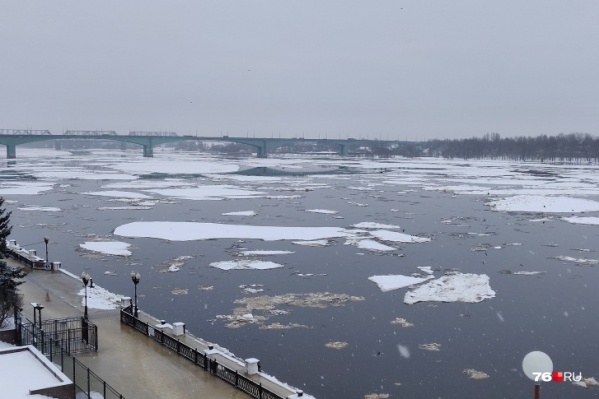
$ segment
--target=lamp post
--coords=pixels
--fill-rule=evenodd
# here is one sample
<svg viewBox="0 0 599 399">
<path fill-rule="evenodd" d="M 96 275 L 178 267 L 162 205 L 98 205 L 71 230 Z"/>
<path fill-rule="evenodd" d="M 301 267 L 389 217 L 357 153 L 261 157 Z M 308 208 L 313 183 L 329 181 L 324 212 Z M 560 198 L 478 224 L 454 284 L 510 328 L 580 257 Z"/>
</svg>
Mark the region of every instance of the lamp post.
<svg viewBox="0 0 599 399">
<path fill-rule="evenodd" d="M 134 300 L 135 298 L 134 305 L 134 315 L 137 319 L 138 315 L 138 311 L 137 290 L 137 286 L 140 281 L 141 277 L 142 276 L 138 273 L 132 272 L 131 274 L 131 278 L 134 284 Z"/>
<path fill-rule="evenodd" d="M 47 267 L 49 263 L 48 248 L 48 244 L 50 240 L 48 236 L 44 236 L 45 250 L 46 254 L 45 261 L 46 268 Z"/>
<path fill-rule="evenodd" d="M 534 351 L 527 354 L 524 358 L 522 364 L 522 368 L 526 376 L 535 382 L 534 397 L 536 399 L 540 399 L 540 381 L 551 381 L 551 374 L 553 370 L 553 363 L 550 357 L 542 351 Z"/>
<path fill-rule="evenodd" d="M 41 311 L 44 307 L 44 306 L 38 303 L 31 303 L 34 313 L 34 323 L 33 321 L 34 328 L 38 322 L 38 316 L 39 318 L 39 328 L 41 331 L 42 327 L 42 320 Z M 39 312 L 39 317 L 38 315 Z"/>
<path fill-rule="evenodd" d="M 87 288 L 88 284 L 91 279 L 90 275 L 84 271 L 81 275 L 82 280 L 84 284 L 85 290 L 85 302 L 84 313 L 84 317 L 87 321 L 88 317 L 88 313 L 87 296 Z"/>
</svg>

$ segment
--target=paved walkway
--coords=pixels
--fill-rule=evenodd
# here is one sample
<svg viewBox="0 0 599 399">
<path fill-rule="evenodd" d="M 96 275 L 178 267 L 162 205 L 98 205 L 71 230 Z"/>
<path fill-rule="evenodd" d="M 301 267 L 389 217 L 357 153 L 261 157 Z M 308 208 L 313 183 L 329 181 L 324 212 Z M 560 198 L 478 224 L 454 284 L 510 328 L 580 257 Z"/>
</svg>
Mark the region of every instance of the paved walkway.
<svg viewBox="0 0 599 399">
<path fill-rule="evenodd" d="M 215 377 L 147 337 L 125 325 L 121 325 L 119 310 L 103 310 L 89 309 L 90 320 L 98 326 L 99 351 L 75 356 L 127 399 L 199 398 L 248 399 L 247 395 Z M 81 282 L 62 273 L 35 270 L 27 275 L 24 283 L 19 288 L 24 297 L 23 315 L 33 321 L 33 309 L 30 303 L 37 302 L 43 305 L 42 315 L 43 319 L 49 319 L 82 316 L 84 310 L 78 293 L 83 286 Z M 10 265 L 17 265 L 13 259 L 5 259 Z"/>
</svg>

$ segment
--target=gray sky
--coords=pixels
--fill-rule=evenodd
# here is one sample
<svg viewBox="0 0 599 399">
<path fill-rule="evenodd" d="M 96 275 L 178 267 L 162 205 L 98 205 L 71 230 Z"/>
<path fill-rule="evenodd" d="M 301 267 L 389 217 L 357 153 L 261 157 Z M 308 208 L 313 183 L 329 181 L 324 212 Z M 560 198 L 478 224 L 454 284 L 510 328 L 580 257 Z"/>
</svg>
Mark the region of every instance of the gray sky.
<svg viewBox="0 0 599 399">
<path fill-rule="evenodd" d="M 0 128 L 48 129 L 57 134 L 66 129 L 105 129 L 127 134 L 129 130 L 170 130 L 180 134 L 253 136 L 360 137 L 415 140 L 480 136 L 490 131 L 510 136 L 581 132 L 599 134 L 599 0 L 461 0 L 289 1 L 285 0 L 93 1 L 58 1 L 0 0 Z"/>
</svg>

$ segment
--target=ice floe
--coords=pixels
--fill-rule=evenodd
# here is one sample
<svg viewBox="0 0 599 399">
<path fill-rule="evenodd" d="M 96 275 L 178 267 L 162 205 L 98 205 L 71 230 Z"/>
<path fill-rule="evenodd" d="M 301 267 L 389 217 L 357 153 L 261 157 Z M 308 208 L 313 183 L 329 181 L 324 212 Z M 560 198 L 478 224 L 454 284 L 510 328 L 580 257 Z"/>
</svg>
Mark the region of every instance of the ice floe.
<svg viewBox="0 0 599 399">
<path fill-rule="evenodd" d="M 0 183 L 0 195 L 4 196 L 7 195 L 36 195 L 53 189 L 53 185 L 49 183 L 37 182 L 15 182 L 12 181 L 8 182 L 4 182 Z"/>
<path fill-rule="evenodd" d="M 242 256 L 267 256 L 278 255 L 293 254 L 294 252 L 295 251 L 279 250 L 246 250 L 240 252 L 241 257 Z"/>
<path fill-rule="evenodd" d="M 57 207 L 53 207 L 33 206 L 25 206 L 23 207 L 19 207 L 18 210 L 25 211 L 32 211 L 51 212 L 59 212 L 62 210 L 61 209 Z"/>
<path fill-rule="evenodd" d="M 367 278 L 377 284 L 379 288 L 382 292 L 385 292 L 413 285 L 422 283 L 427 280 L 434 277 L 429 276 L 425 278 L 416 277 L 401 275 L 376 275 Z"/>
<path fill-rule="evenodd" d="M 361 222 L 353 225 L 351 226 L 360 229 L 400 229 L 400 226 L 387 224 L 383 224 L 374 222 Z"/>
<path fill-rule="evenodd" d="M 561 196 L 520 195 L 496 200 L 486 203 L 493 209 L 499 211 L 533 212 L 546 213 L 559 213 L 580 212 L 599 211 L 599 202 L 586 199 Z"/>
<path fill-rule="evenodd" d="M 348 343 L 343 341 L 330 341 L 332 342 L 327 342 L 325 345 L 325 347 L 332 349 L 343 349 L 347 347 L 348 345 Z"/>
<path fill-rule="evenodd" d="M 489 378 L 489 376 L 487 373 L 473 369 L 464 369 L 462 373 L 471 379 L 477 379 L 477 380 Z"/>
<path fill-rule="evenodd" d="M 244 305 L 234 309 L 232 315 L 216 315 L 217 319 L 221 319 L 227 321 L 226 327 L 235 328 L 248 324 L 261 324 L 271 317 L 279 315 L 285 315 L 291 312 L 289 305 L 301 307 L 320 308 L 325 308 L 329 306 L 344 306 L 346 303 L 356 301 L 363 301 L 364 297 L 353 296 L 345 294 L 332 293 L 328 292 L 317 293 L 295 294 L 291 293 L 287 294 L 272 296 L 254 296 L 235 300 L 234 303 Z M 282 306 L 286 309 L 277 309 Z M 263 314 L 256 314 L 259 312 Z"/>
<path fill-rule="evenodd" d="M 241 199 L 258 198 L 267 194 L 264 192 L 248 190 L 233 186 L 227 185 L 207 185 L 190 188 L 178 188 L 156 189 L 147 189 L 143 191 L 158 194 L 168 197 L 172 197 L 181 199 L 198 200 L 212 200 L 235 199 Z"/>
<path fill-rule="evenodd" d="M 430 238 L 422 237 L 415 236 L 402 233 L 384 230 L 373 230 L 369 234 L 383 241 L 395 242 L 406 243 L 424 243 L 432 241 Z"/>
<path fill-rule="evenodd" d="M 581 265 L 594 265 L 599 263 L 599 260 L 595 259 L 583 258 L 577 258 L 568 256 L 560 255 L 561 256 L 556 256 L 555 259 L 562 261 L 575 263 Z"/>
<path fill-rule="evenodd" d="M 437 343 L 429 343 L 427 344 L 420 344 L 418 345 L 419 349 L 430 351 L 440 351 L 441 347 L 441 344 Z"/>
<path fill-rule="evenodd" d="M 396 248 L 385 245 L 371 239 L 349 239 L 346 243 L 346 245 L 354 245 L 361 249 L 365 249 L 371 251 L 378 251 L 382 252 L 395 251 Z"/>
<path fill-rule="evenodd" d="M 562 220 L 564 220 L 568 222 L 576 224 L 593 225 L 599 225 L 599 217 L 591 217 L 593 216 L 585 217 L 578 217 L 574 216 L 572 217 L 563 217 Z"/>
<path fill-rule="evenodd" d="M 415 325 L 403 318 L 397 318 L 393 320 L 392 319 L 391 324 L 398 325 L 405 328 L 412 327 Z"/>
<path fill-rule="evenodd" d="M 177 241 L 203 240 L 225 238 L 252 239 L 259 239 L 267 241 L 284 240 L 315 240 L 339 237 L 346 237 L 351 234 L 343 228 L 331 227 L 297 227 L 263 226 L 185 222 L 165 222 L 155 221 L 153 222 L 134 222 L 122 225 L 115 229 L 114 234 L 127 237 L 141 237 L 154 238 Z"/>
<path fill-rule="evenodd" d="M 495 291 L 492 290 L 489 284 L 489 277 L 484 274 L 459 274 L 445 276 L 428 282 L 406 293 L 404 297 L 404 303 L 409 304 L 414 304 L 420 302 L 432 301 L 439 302 L 468 302 L 473 303 L 495 297 Z"/>
<path fill-rule="evenodd" d="M 132 245 L 124 242 L 114 241 L 107 241 L 105 242 L 85 242 L 79 246 L 86 250 L 103 253 L 109 255 L 126 256 L 130 256 L 131 252 L 127 249 Z"/>
<path fill-rule="evenodd" d="M 113 190 L 109 190 L 105 191 L 85 192 L 81 194 L 88 195 L 101 196 L 106 197 L 110 197 L 128 199 L 150 199 L 151 197 L 147 195 L 139 193 L 123 191 Z"/>
<path fill-rule="evenodd" d="M 337 214 L 338 212 L 338 211 L 322 209 L 306 209 L 306 212 L 316 213 L 323 214 Z"/>
<path fill-rule="evenodd" d="M 322 240 L 318 240 L 300 241 L 292 241 L 292 244 L 304 246 L 315 247 L 325 247 L 329 245 L 330 244 L 329 240 L 323 239 Z"/>
<path fill-rule="evenodd" d="M 222 216 L 255 216 L 258 214 L 254 211 L 235 211 L 231 212 L 221 213 Z"/>
<path fill-rule="evenodd" d="M 209 264 L 209 266 L 217 268 L 224 270 L 246 270 L 244 269 L 264 270 L 278 268 L 280 268 L 284 266 L 275 262 L 267 261 L 243 260 L 234 260 L 232 261 L 225 261 L 213 262 Z"/>
</svg>

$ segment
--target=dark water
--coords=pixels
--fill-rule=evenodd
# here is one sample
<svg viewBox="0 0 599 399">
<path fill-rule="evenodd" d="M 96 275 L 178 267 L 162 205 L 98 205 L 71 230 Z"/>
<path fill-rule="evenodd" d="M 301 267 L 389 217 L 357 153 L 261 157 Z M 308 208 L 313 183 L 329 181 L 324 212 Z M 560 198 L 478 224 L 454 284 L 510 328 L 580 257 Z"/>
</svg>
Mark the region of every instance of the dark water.
<svg viewBox="0 0 599 399">
<path fill-rule="evenodd" d="M 362 398 L 369 393 L 388 393 L 390 398 L 501 398 L 532 397 L 533 383 L 521 374 L 522 357 L 531 350 L 542 350 L 551 356 L 556 370 L 581 372 L 586 376 L 599 376 L 597 338 L 599 331 L 597 266 L 579 266 L 552 258 L 561 255 L 596 259 L 597 227 L 570 224 L 562 221 L 530 222 L 539 215 L 490 211 L 484 197 L 423 190 L 417 186 L 379 185 L 372 191 L 359 191 L 348 187 L 383 181 L 388 171 L 378 170 L 373 173 L 318 176 L 313 182 L 330 184 L 328 188 L 297 192 L 269 192 L 273 195 L 302 195 L 294 199 L 251 199 L 212 201 L 179 200 L 142 211 L 99 211 L 97 207 L 123 205 L 106 198 L 80 194 L 101 189 L 101 182 L 85 180 L 64 180 L 69 185 L 37 196 L 6 195 L 19 203 L 12 206 L 13 239 L 43 253 L 42 236 L 51 236 L 50 259 L 62 261 L 65 268 L 77 275 L 86 269 L 98 285 L 120 294 L 133 295 L 129 272 L 139 271 L 143 278 L 138 288 L 141 309 L 170 322 L 184 321 L 192 333 L 226 347 L 240 357 L 258 357 L 265 371 L 319 398 Z M 295 245 L 288 241 L 271 241 L 226 239 L 182 242 L 111 236 L 117 226 L 134 221 L 188 221 L 281 226 L 349 226 L 366 221 L 400 225 L 406 233 L 432 237 L 431 244 L 395 244 L 400 250 L 377 255 L 344 243 L 345 239 L 335 239 L 329 247 L 315 248 Z M 432 266 L 437 278 L 450 268 L 465 273 L 487 274 L 497 297 L 475 304 L 449 303 L 403 304 L 406 288 L 383 293 L 368 277 L 374 275 L 415 273 L 418 266 Z M 261 330 L 255 323 L 232 329 L 215 316 L 232 313 L 237 299 L 253 295 L 241 292 L 241 284 L 262 284 L 265 291 L 255 295 L 278 295 L 290 293 L 330 292 L 361 296 L 364 300 L 322 309 L 282 306 L 291 313 L 272 317 L 266 323 L 298 323 L 311 328 Z M 268 271 L 248 270 L 225 271 L 207 266 L 211 262 L 235 259 L 241 247 L 250 250 L 291 250 L 294 254 L 263 257 L 286 266 Z M 97 236 L 132 243 L 132 257 L 98 256 L 79 250 L 79 244 Z M 543 397 L 595 398 L 598 391 L 579 388 L 567 383 L 544 383 Z M 177 274 L 161 272 L 173 258 L 184 255 L 192 256 Z M 15 209 L 24 204 L 61 207 L 62 212 L 26 212 Z M 464 376 L 464 368 L 485 371 L 491 378 L 475 381 Z M 259 214 L 254 217 L 221 216 L 222 212 L 253 210 Z M 343 219 L 304 211 L 315 208 L 336 210 Z M 224 182 L 254 189 L 269 188 L 271 183 Z M 341 351 L 324 347 L 330 341 L 345 341 L 349 345 Z M 399 316 L 415 324 L 407 329 L 389 323 Z M 441 343 L 440 351 L 421 350 L 418 344 Z M 522 270 L 546 272 L 537 276 L 522 276 L 509 273 Z M 409 358 L 401 356 L 397 345 L 408 347 Z M 172 295 L 173 289 L 188 289 L 188 295 Z M 299 277 L 296 273 L 321 274 L 325 276 Z M 104 275 L 105 271 L 115 272 L 118 276 Z M 190 181 L 202 181 L 201 177 L 193 176 Z M 580 247 L 594 252 L 579 252 Z"/>
</svg>

